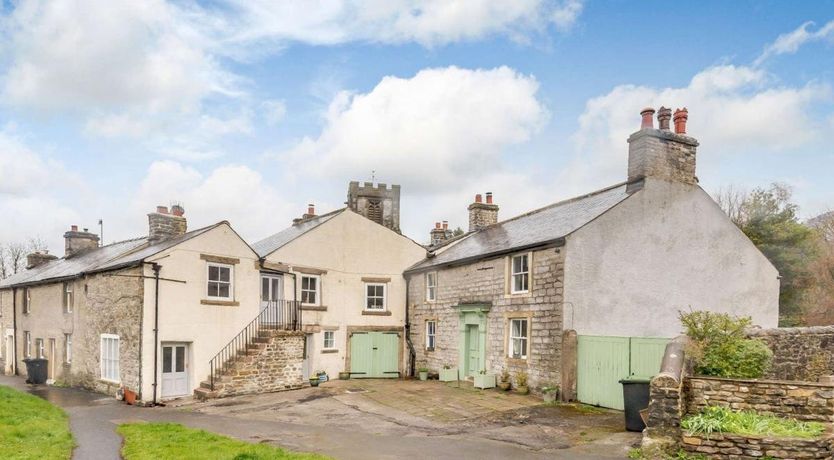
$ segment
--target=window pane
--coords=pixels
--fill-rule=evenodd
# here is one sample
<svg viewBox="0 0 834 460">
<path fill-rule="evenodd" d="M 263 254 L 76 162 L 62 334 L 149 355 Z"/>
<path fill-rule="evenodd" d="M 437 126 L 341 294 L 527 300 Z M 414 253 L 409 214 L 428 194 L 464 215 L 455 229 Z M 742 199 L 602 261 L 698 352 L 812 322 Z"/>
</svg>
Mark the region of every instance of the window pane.
<svg viewBox="0 0 834 460">
<path fill-rule="evenodd" d="M 272 284 L 271 282 L 272 287 L 269 300 L 279 300 L 279 295 L 280 291 L 279 282 L 282 280 L 279 278 L 272 278 Z"/>
<path fill-rule="evenodd" d="M 218 273 L 219 267 L 215 266 L 209 266 L 208 276 L 209 280 L 213 280 L 214 281 L 218 280 L 219 276 Z"/>
<path fill-rule="evenodd" d="M 218 297 L 229 298 L 230 298 L 230 286 L 227 284 L 220 284 L 218 287 L 218 293 L 219 291 Z"/>
<path fill-rule="evenodd" d="M 231 269 L 227 267 L 219 267 L 218 266 L 219 270 L 220 281 L 229 282 L 230 280 L 230 275 Z"/>
<path fill-rule="evenodd" d="M 520 257 L 521 261 L 521 271 L 525 273 L 528 272 L 528 256 L 525 255 Z"/>
<path fill-rule="evenodd" d="M 520 332 L 519 336 L 527 338 L 527 321 L 525 320 L 521 320 L 520 322 L 519 320 L 520 328 Z"/>
<path fill-rule="evenodd" d="M 170 373 L 172 368 L 172 347 L 163 347 L 163 368 L 162 372 L 166 373 Z"/>
<path fill-rule="evenodd" d="M 208 296 L 213 297 L 218 297 L 218 293 L 219 291 L 218 287 L 219 285 L 215 282 L 209 282 L 208 285 Z"/>
<path fill-rule="evenodd" d="M 269 278 L 262 278 L 262 288 L 261 299 L 262 301 L 266 301 L 270 300 L 269 290 L 270 288 L 270 282 Z"/>
<path fill-rule="evenodd" d="M 176 347 L 176 372 L 184 372 L 185 349 L 185 347 Z"/>
</svg>

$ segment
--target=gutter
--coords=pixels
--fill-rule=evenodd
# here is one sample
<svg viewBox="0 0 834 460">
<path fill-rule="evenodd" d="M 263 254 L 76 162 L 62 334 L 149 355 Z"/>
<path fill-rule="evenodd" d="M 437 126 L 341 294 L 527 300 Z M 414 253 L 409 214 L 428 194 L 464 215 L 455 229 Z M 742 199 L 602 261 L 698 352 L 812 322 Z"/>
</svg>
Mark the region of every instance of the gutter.
<svg viewBox="0 0 834 460">
<path fill-rule="evenodd" d="M 405 336 L 407 345 L 409 349 L 409 362 L 407 376 L 414 376 L 416 353 L 410 336 L 411 328 L 409 310 L 409 293 L 410 277 L 406 276 L 405 305 Z"/>
<path fill-rule="evenodd" d="M 424 267 L 409 269 L 404 271 L 404 275 L 417 274 L 455 266 L 466 265 L 478 261 L 492 259 L 505 255 L 528 250 L 539 250 L 564 246 L 566 241 L 566 237 L 559 237 L 559 238 L 531 244 L 504 249 L 489 253 L 472 256 L 434 265 Z"/>
</svg>

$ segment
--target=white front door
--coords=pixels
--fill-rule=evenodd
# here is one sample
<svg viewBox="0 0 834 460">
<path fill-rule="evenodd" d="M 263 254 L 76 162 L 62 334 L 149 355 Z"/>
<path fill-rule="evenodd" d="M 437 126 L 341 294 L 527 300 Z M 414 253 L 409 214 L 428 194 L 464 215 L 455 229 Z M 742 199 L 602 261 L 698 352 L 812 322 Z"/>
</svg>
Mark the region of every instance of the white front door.
<svg viewBox="0 0 834 460">
<path fill-rule="evenodd" d="M 271 303 L 283 299 L 283 279 L 281 275 L 265 274 L 261 274 L 261 309 L 265 308 Z"/>
<path fill-rule="evenodd" d="M 306 336 L 302 366 L 303 379 L 305 381 L 309 379 L 312 373 L 311 369 L 312 365 L 313 346 L 314 342 L 313 337 L 315 336 L 312 334 L 306 334 Z"/>
<path fill-rule="evenodd" d="M 179 343 L 175 344 L 162 344 L 162 389 L 161 393 L 163 398 L 181 396 L 189 394 L 188 373 L 188 344 Z"/>
<path fill-rule="evenodd" d="M 6 345 L 5 352 L 4 356 L 6 357 L 6 367 L 5 371 L 7 375 L 12 375 L 14 372 L 14 364 L 15 360 L 14 351 L 14 329 L 7 329 L 6 336 Z"/>
</svg>

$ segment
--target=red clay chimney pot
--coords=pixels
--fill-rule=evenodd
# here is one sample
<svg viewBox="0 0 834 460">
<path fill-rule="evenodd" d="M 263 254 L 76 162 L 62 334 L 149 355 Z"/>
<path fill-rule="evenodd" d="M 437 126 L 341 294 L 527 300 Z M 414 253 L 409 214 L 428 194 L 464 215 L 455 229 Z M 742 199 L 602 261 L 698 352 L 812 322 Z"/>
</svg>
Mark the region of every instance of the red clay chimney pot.
<svg viewBox="0 0 834 460">
<path fill-rule="evenodd" d="M 183 216 L 185 211 L 183 207 L 178 204 L 174 204 L 176 205 L 172 205 L 170 209 L 171 213 L 175 216 L 181 217 Z"/>
<path fill-rule="evenodd" d="M 71 225 L 71 231 L 76 232 L 78 231 L 78 226 L 76 225 Z"/>
<path fill-rule="evenodd" d="M 659 129 L 666 131 L 670 130 L 670 121 L 672 117 L 672 112 L 670 108 L 661 107 L 657 113 L 657 117 L 659 124 Z"/>
<path fill-rule="evenodd" d="M 165 206 L 157 206 L 156 211 L 157 213 L 162 214 L 168 214 L 168 208 Z"/>
<path fill-rule="evenodd" d="M 641 129 L 654 128 L 653 121 L 653 116 L 656 110 L 650 107 L 645 107 L 640 113 L 642 117 Z"/>
<path fill-rule="evenodd" d="M 448 228 L 448 221 L 443 221 L 442 226 L 444 230 L 447 230 Z"/>
<path fill-rule="evenodd" d="M 476 194 L 475 197 L 475 202 L 478 203 L 482 203 L 482 195 L 480 194 Z"/>
<path fill-rule="evenodd" d="M 674 118 L 675 134 L 686 134 L 686 125 L 688 118 L 688 110 L 685 108 L 681 109 L 677 109 L 674 114 Z"/>
<path fill-rule="evenodd" d="M 436 222 L 435 225 L 435 229 L 441 229 L 441 222 Z"/>
<path fill-rule="evenodd" d="M 493 196 L 492 192 L 487 192 L 486 195 L 486 203 L 489 204 L 493 204 Z"/>
<path fill-rule="evenodd" d="M 310 215 L 315 215 L 315 205 L 311 203 L 312 204 L 308 204 L 308 212 L 306 212 Z"/>
</svg>

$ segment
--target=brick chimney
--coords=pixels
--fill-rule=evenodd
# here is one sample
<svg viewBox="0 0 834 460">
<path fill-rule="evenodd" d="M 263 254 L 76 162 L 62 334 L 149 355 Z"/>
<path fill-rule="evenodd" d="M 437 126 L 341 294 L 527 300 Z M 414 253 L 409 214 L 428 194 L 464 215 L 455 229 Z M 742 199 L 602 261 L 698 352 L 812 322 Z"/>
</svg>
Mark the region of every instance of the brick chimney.
<svg viewBox="0 0 834 460">
<path fill-rule="evenodd" d="M 641 111 L 642 121 L 640 130 L 632 134 L 629 138 L 628 181 L 632 182 L 649 177 L 666 181 L 693 184 L 699 183 L 696 174 L 696 149 L 699 144 L 697 140 L 686 135 L 686 122 L 688 118 L 688 112 L 685 108 L 676 110 L 674 114 L 674 122 L 675 132 L 670 131 L 670 121 L 673 117 L 671 109 L 661 107 L 657 112 L 657 116 L 659 128 L 654 128 L 652 118 L 655 109 L 647 108 Z"/>
<path fill-rule="evenodd" d="M 156 211 L 148 214 L 149 226 L 148 240 L 150 244 L 154 244 L 185 234 L 187 231 L 187 221 L 184 216 L 185 210 L 181 205 L 177 204 L 172 206 L 170 213 L 166 206 L 157 206 Z"/>
<path fill-rule="evenodd" d="M 435 227 L 431 230 L 430 235 L 430 245 L 436 245 L 441 243 L 453 237 L 453 233 L 448 227 L 448 221 L 443 221 L 441 222 L 436 222 Z"/>
<path fill-rule="evenodd" d="M 86 228 L 81 231 L 80 232 L 77 225 L 72 225 L 70 230 L 64 233 L 65 245 L 65 252 L 64 257 L 69 258 L 77 254 L 93 249 L 98 248 L 99 243 L 99 239 L 98 235 L 88 232 Z"/>
<path fill-rule="evenodd" d="M 481 194 L 476 194 L 474 202 L 468 206 L 469 214 L 469 231 L 475 231 L 497 223 L 499 206 L 493 203 L 493 197 L 491 192 L 486 192 L 486 203 L 483 202 Z"/>
<path fill-rule="evenodd" d="M 307 208 L 307 212 L 303 214 L 300 218 L 293 218 L 293 225 L 296 225 L 307 220 L 318 216 L 315 213 L 315 206 L 313 203 L 309 203 Z"/>
<path fill-rule="evenodd" d="M 31 269 L 44 264 L 53 260 L 57 260 L 59 258 L 57 256 L 49 254 L 47 250 L 42 251 L 37 251 L 33 253 L 27 255 L 27 264 L 26 268 Z"/>
</svg>

